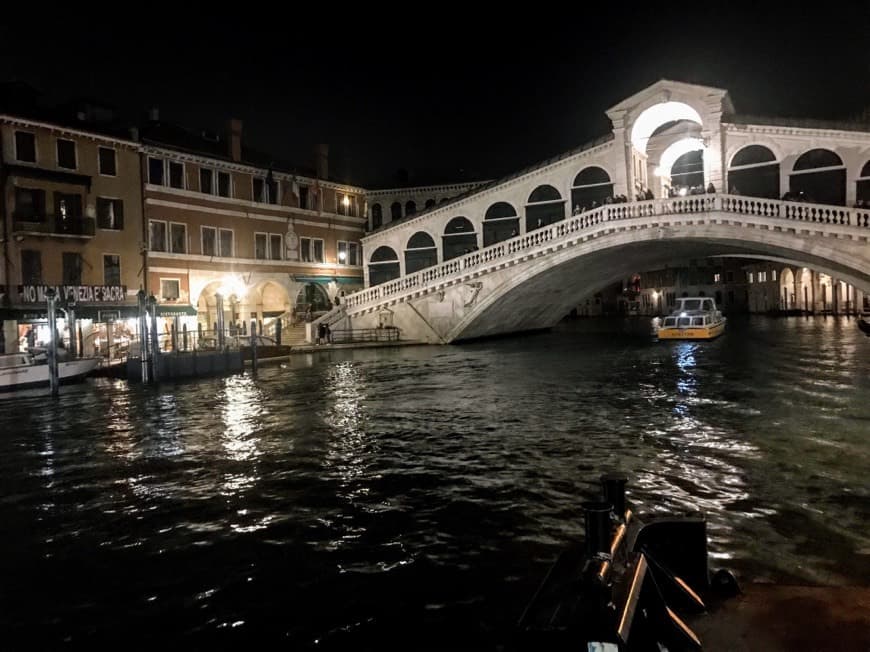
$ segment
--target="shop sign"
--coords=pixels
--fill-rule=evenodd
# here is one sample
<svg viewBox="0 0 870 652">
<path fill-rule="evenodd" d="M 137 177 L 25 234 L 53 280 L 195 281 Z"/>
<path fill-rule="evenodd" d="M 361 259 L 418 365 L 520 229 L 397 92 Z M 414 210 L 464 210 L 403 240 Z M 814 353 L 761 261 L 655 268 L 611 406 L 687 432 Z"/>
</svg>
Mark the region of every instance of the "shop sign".
<svg viewBox="0 0 870 652">
<path fill-rule="evenodd" d="M 42 303 L 46 301 L 45 293 L 50 288 L 54 289 L 59 301 L 82 303 L 119 303 L 125 300 L 127 292 L 125 286 L 100 285 L 96 286 L 80 285 L 62 285 L 58 286 L 40 285 L 23 285 L 18 287 L 23 303 Z"/>
</svg>

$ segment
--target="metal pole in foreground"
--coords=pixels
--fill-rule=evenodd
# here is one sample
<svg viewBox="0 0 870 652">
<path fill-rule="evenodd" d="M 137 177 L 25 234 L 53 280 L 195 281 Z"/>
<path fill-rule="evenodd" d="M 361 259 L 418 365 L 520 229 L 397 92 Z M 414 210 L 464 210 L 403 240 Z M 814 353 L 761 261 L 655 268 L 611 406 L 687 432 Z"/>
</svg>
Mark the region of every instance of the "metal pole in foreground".
<svg viewBox="0 0 870 652">
<path fill-rule="evenodd" d="M 257 374 L 258 366 L 257 341 L 256 328 L 256 321 L 252 319 L 250 334 L 251 349 L 252 361 L 252 371 L 255 376 Z"/>
<path fill-rule="evenodd" d="M 143 383 L 147 383 L 149 378 L 147 352 L 148 348 L 147 341 L 146 314 L 146 296 L 144 291 L 140 289 L 137 295 L 138 301 L 139 340 L 141 371 L 141 379 Z"/>
<path fill-rule="evenodd" d="M 151 339 L 151 381 L 156 384 L 159 374 L 159 362 L 160 352 L 156 317 L 156 298 L 151 294 L 147 300 L 150 311 Z"/>
<path fill-rule="evenodd" d="M 57 398 L 59 391 L 59 376 L 57 352 L 58 343 L 57 340 L 55 307 L 56 297 L 56 292 L 51 288 L 46 291 L 48 325 L 50 336 L 48 354 L 49 380 L 51 395 Z"/>
</svg>

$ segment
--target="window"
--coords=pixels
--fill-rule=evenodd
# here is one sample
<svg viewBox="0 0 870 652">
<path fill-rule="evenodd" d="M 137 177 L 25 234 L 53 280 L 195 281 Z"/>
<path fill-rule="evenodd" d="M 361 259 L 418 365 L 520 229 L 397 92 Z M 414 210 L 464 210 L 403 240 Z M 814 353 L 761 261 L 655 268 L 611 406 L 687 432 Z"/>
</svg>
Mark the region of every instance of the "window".
<svg viewBox="0 0 870 652">
<path fill-rule="evenodd" d="M 220 251 L 219 255 L 222 257 L 233 257 L 233 231 L 229 229 L 219 229 L 220 245 Z"/>
<path fill-rule="evenodd" d="M 43 222 L 45 219 L 45 194 L 44 190 L 23 188 L 15 187 L 15 198 L 14 219 L 35 222 Z"/>
<path fill-rule="evenodd" d="M 776 280 L 777 282 L 777 272 L 776 270 L 772 270 L 771 273 L 771 280 L 775 282 Z"/>
<path fill-rule="evenodd" d="M 202 249 L 202 255 L 211 256 L 216 256 L 216 229 L 213 227 L 201 227 Z"/>
<path fill-rule="evenodd" d="M 311 238 L 300 238 L 299 242 L 300 246 L 300 257 L 302 262 L 311 262 Z"/>
<path fill-rule="evenodd" d="M 360 259 L 360 248 L 358 243 L 354 242 L 348 242 L 348 265 L 355 265 L 357 266 L 361 264 Z"/>
<path fill-rule="evenodd" d="M 57 139 L 56 143 L 57 153 L 57 166 L 70 169 L 76 169 L 77 167 L 75 142 L 70 140 L 62 139 Z"/>
<path fill-rule="evenodd" d="M 270 234 L 270 256 L 272 260 L 282 260 L 283 236 L 279 234 Z"/>
<path fill-rule="evenodd" d="M 252 177 L 253 191 L 253 201 L 263 203 L 266 201 L 266 188 L 265 179 L 258 177 Z"/>
<path fill-rule="evenodd" d="M 120 256 L 113 254 L 103 254 L 104 280 L 104 284 L 110 286 L 117 286 L 121 285 L 121 277 Z"/>
<path fill-rule="evenodd" d="M 721 283 L 721 274 L 719 273 L 714 273 L 713 278 L 713 282 L 716 283 Z"/>
<path fill-rule="evenodd" d="M 36 163 L 36 152 L 35 135 L 31 132 L 15 131 L 15 156 L 18 161 Z"/>
<path fill-rule="evenodd" d="M 337 264 L 349 264 L 347 261 L 348 254 L 347 249 L 347 242 L 343 241 L 338 241 L 337 246 Z"/>
<path fill-rule="evenodd" d="M 267 199 L 268 203 L 274 204 L 278 204 L 278 181 L 267 177 L 267 192 L 268 194 Z"/>
<path fill-rule="evenodd" d="M 185 189 L 184 174 L 184 164 L 182 163 L 170 161 L 168 165 L 169 169 L 169 186 L 176 189 Z"/>
<path fill-rule="evenodd" d="M 98 150 L 99 174 L 106 176 L 116 176 L 117 172 L 116 165 L 116 153 L 113 148 L 99 147 Z"/>
<path fill-rule="evenodd" d="M 734 279 L 733 271 L 727 271 L 726 274 L 726 282 L 728 283 L 732 283 Z"/>
<path fill-rule="evenodd" d="M 167 244 L 166 240 L 167 234 L 167 225 L 165 221 L 161 221 L 151 220 L 149 226 L 150 237 L 149 240 L 150 244 L 149 247 L 151 251 L 156 251 L 163 252 L 167 251 Z"/>
<path fill-rule="evenodd" d="M 187 240 L 186 225 L 179 223 L 170 223 L 170 253 L 187 253 Z"/>
<path fill-rule="evenodd" d="M 97 226 L 101 229 L 119 230 L 123 229 L 123 204 L 122 200 L 97 197 Z"/>
<path fill-rule="evenodd" d="M 758 282 L 766 282 L 767 278 L 767 275 L 766 271 L 761 271 L 759 272 L 758 273 Z"/>
<path fill-rule="evenodd" d="M 220 171 L 217 173 L 218 189 L 218 195 L 222 197 L 230 197 L 231 193 L 230 186 L 231 182 L 230 173 Z"/>
<path fill-rule="evenodd" d="M 309 194 L 309 190 L 307 186 L 299 186 L 299 207 L 305 209 L 309 209 L 308 202 Z"/>
<path fill-rule="evenodd" d="M 39 251 L 27 250 L 21 250 L 21 259 L 22 283 L 28 285 L 37 285 L 42 283 L 41 253 Z"/>
<path fill-rule="evenodd" d="M 267 249 L 268 243 L 267 234 L 263 233 L 255 233 L 255 259 L 267 259 Z"/>
<path fill-rule="evenodd" d="M 81 285 L 81 280 L 82 262 L 81 255 L 77 252 L 62 252 L 62 285 Z"/>
<path fill-rule="evenodd" d="M 82 199 L 81 195 L 55 192 L 54 196 L 55 204 L 55 214 L 62 224 L 67 224 L 72 221 L 80 220 L 82 215 Z"/>
<path fill-rule="evenodd" d="M 748 283 L 754 283 L 754 274 L 753 272 L 749 272 L 748 271 L 747 276 Z"/>
<path fill-rule="evenodd" d="M 162 186 L 164 185 L 164 163 L 162 159 L 149 157 L 148 162 L 148 178 L 150 184 Z"/>
<path fill-rule="evenodd" d="M 213 194 L 213 170 L 206 168 L 200 168 L 200 192 L 208 194 Z"/>
<path fill-rule="evenodd" d="M 324 262 L 324 241 L 321 239 L 312 239 L 313 248 L 313 252 L 312 257 L 314 262 Z"/>
<path fill-rule="evenodd" d="M 177 279 L 160 279 L 160 292 L 162 300 L 178 300 L 180 297 L 180 281 Z"/>
</svg>

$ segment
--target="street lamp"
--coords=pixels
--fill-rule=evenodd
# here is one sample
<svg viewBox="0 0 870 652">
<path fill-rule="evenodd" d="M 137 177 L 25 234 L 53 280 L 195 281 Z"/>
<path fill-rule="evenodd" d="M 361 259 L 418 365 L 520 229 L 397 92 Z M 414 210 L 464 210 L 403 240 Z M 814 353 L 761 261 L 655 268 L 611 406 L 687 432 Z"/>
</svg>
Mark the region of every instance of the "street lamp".
<svg viewBox="0 0 870 652">
<path fill-rule="evenodd" d="M 346 259 L 347 255 L 346 251 L 339 251 L 338 256 L 340 262 L 343 263 Z"/>
</svg>

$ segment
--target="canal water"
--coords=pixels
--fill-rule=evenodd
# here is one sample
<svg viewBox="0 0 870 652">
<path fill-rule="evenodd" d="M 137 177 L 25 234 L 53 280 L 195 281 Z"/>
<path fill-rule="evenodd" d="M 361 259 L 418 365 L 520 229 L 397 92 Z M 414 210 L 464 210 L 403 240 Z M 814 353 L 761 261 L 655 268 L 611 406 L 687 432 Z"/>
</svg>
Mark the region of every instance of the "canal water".
<svg viewBox="0 0 870 652">
<path fill-rule="evenodd" d="M 249 375 L 145 388 L 101 379 L 63 390 L 58 402 L 30 394 L 0 399 L 0 625 L 5 650 L 142 646 L 168 641 L 196 650 L 256 641 L 281 649 L 498 649 L 510 640 L 510 629 L 560 549 L 582 535 L 581 501 L 594 497 L 601 472 L 618 469 L 630 474 L 630 500 L 642 511 L 702 509 L 708 515 L 712 567 L 732 568 L 744 581 L 870 584 L 870 340 L 845 318 L 733 319 L 725 336 L 709 343 L 655 343 L 628 321 L 566 321 L 549 333 L 456 346 L 321 352 Z"/>
</svg>

